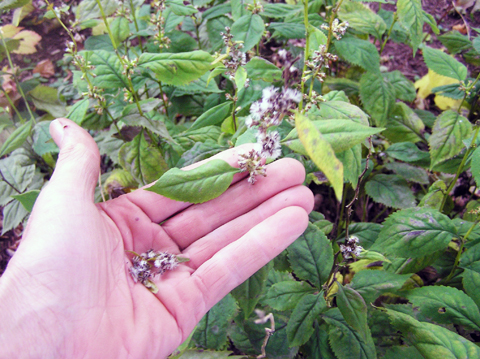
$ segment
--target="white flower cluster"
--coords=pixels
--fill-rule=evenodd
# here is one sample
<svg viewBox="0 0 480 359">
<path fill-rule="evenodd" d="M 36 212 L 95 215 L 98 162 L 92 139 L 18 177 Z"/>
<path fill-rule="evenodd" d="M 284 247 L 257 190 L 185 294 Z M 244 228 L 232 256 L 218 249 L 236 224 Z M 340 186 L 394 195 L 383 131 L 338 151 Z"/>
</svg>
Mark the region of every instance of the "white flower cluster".
<svg viewBox="0 0 480 359">
<path fill-rule="evenodd" d="M 239 165 L 241 170 L 250 172 L 249 181 L 252 185 L 255 181 L 255 176 L 258 175 L 266 176 L 266 170 L 262 159 L 270 158 L 275 159 L 281 155 L 280 134 L 276 131 L 267 132 L 270 127 L 280 125 L 283 119 L 296 105 L 301 99 L 301 92 L 286 87 L 282 91 L 272 86 L 263 90 L 262 99 L 252 104 L 250 108 L 250 114 L 245 123 L 248 128 L 257 128 L 257 145 L 255 149 L 246 154 L 241 154 L 239 160 Z"/>
<path fill-rule="evenodd" d="M 346 244 L 341 244 L 340 246 L 340 250 L 344 259 L 348 259 L 352 257 L 352 253 L 355 256 L 359 256 L 364 247 L 357 245 L 359 241 L 358 237 L 354 236 L 350 236 L 348 239 Z"/>
<path fill-rule="evenodd" d="M 150 290 L 155 293 L 157 290 L 155 285 L 152 281 L 156 275 L 160 275 L 168 270 L 172 270 L 177 267 L 179 262 L 176 255 L 170 254 L 166 252 L 155 252 L 152 248 L 146 252 L 139 255 L 135 255 L 132 259 L 132 265 L 129 269 L 130 274 L 135 282 L 139 282 L 146 286 Z"/>
<path fill-rule="evenodd" d="M 347 21 L 340 23 L 338 19 L 334 19 L 332 23 L 332 33 L 334 37 L 338 40 L 340 40 L 345 34 L 349 26 L 349 24 Z M 321 28 L 325 30 L 329 30 L 331 28 L 327 25 L 322 23 Z"/>
<path fill-rule="evenodd" d="M 230 27 L 225 27 L 225 32 L 221 32 L 220 34 L 222 37 L 225 46 L 227 50 L 227 55 L 222 61 L 223 65 L 228 69 L 225 73 L 234 82 L 234 77 L 236 72 L 239 67 L 246 64 L 246 53 L 240 50 L 244 47 L 243 42 L 233 41 L 233 36 Z"/>
</svg>

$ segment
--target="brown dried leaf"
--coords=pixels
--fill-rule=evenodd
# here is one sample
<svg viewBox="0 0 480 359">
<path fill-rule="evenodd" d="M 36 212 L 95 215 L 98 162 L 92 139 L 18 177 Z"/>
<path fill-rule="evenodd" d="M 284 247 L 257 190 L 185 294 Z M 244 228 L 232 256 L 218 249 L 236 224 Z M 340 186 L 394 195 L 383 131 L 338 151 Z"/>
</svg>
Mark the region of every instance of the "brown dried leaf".
<svg viewBox="0 0 480 359">
<path fill-rule="evenodd" d="M 465 24 L 459 24 L 454 26 L 453 25 L 452 30 L 460 31 L 459 32 L 465 35 L 468 32 L 466 27 Z"/>
<path fill-rule="evenodd" d="M 39 73 L 42 77 L 47 78 L 54 76 L 55 72 L 54 66 L 51 60 L 50 59 L 46 59 L 39 62 L 35 67 L 33 71 L 33 73 Z"/>
<path fill-rule="evenodd" d="M 40 35 L 33 31 L 27 30 L 23 30 L 16 34 L 13 38 L 20 40 L 20 44 L 19 48 L 11 52 L 18 54 L 32 54 L 37 51 L 35 47 L 41 40 L 42 38 Z"/>
</svg>

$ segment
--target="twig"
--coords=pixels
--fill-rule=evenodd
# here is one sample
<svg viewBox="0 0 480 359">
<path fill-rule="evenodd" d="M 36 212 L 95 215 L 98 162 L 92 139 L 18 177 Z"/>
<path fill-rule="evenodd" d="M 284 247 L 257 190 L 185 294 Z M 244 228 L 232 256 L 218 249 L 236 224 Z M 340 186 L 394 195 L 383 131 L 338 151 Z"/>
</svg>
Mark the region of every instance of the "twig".
<svg viewBox="0 0 480 359">
<path fill-rule="evenodd" d="M 471 36 L 470 29 L 467 22 L 464 17 L 454 4 L 453 0 L 451 0 L 452 5 L 454 9 L 457 13 L 462 19 L 466 28 L 469 41 L 471 38 Z"/>
<path fill-rule="evenodd" d="M 260 310 L 255 311 L 259 317 L 259 319 L 255 320 L 254 323 L 257 324 L 263 324 L 270 320 L 270 324 L 271 324 L 270 328 L 265 328 L 266 335 L 265 336 L 261 349 L 261 353 L 263 353 L 256 357 L 259 359 L 266 358 L 266 347 L 268 343 L 270 337 L 274 334 L 275 330 L 275 325 L 273 313 L 269 313 L 268 315 L 264 315 L 264 312 Z"/>
</svg>

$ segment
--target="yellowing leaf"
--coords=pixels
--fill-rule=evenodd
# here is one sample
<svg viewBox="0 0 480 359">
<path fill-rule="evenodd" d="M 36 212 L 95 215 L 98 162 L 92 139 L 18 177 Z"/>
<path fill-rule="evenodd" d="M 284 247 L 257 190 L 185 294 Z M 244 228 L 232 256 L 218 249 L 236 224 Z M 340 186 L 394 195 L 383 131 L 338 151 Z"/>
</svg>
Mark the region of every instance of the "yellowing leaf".
<svg viewBox="0 0 480 359">
<path fill-rule="evenodd" d="M 35 10 L 34 6 L 32 4 L 30 0 L 29 3 L 28 3 L 20 8 L 15 9 L 14 14 L 13 12 L 12 23 L 13 25 L 18 26 L 23 19 L 28 15 Z"/>
<path fill-rule="evenodd" d="M 4 27 L 3 25 L 0 29 L 2 31 L 4 38 L 12 38 L 19 32 L 23 29 L 22 27 L 18 27 L 13 25 L 5 25 Z"/>
<path fill-rule="evenodd" d="M 17 33 L 13 38 L 19 40 L 20 40 L 20 44 L 19 48 L 11 52 L 18 54 L 32 54 L 37 51 L 35 47 L 41 40 L 43 38 L 34 31 L 24 30 Z"/>
<path fill-rule="evenodd" d="M 419 80 L 414 83 L 415 87 L 418 91 L 417 96 L 420 98 L 424 99 L 432 94 L 432 89 L 439 86 L 447 85 L 455 83 L 459 83 L 459 81 L 455 79 L 444 76 L 438 74 L 432 70 L 429 70 L 427 74 Z M 461 104 L 462 100 L 456 100 L 443 96 L 439 95 L 435 95 L 434 101 L 437 106 L 442 110 L 452 109 L 450 108 L 457 109 Z"/>
</svg>

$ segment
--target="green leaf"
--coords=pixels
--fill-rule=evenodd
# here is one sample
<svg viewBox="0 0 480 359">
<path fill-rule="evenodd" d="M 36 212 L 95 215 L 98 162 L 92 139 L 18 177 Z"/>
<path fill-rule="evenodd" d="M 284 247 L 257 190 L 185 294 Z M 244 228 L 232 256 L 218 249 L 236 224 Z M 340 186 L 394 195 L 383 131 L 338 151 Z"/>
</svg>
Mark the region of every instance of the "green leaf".
<svg viewBox="0 0 480 359">
<path fill-rule="evenodd" d="M 340 57 L 350 63 L 359 66 L 365 70 L 374 73 L 379 73 L 380 63 L 380 57 L 376 48 L 371 42 L 354 37 L 347 37 L 339 41 L 335 42 L 335 48 Z"/>
<path fill-rule="evenodd" d="M 33 208 L 35 202 L 40 192 L 40 190 L 31 190 L 18 195 L 13 195 L 12 197 L 18 200 L 28 212 L 31 212 Z"/>
<path fill-rule="evenodd" d="M 3 209 L 3 216 L 2 231 L 1 235 L 3 235 L 10 230 L 16 228 L 26 217 L 29 213 L 24 207 L 19 200 L 13 200 L 6 205 Z"/>
<path fill-rule="evenodd" d="M 47 86 L 39 85 L 28 93 L 32 99 L 37 109 L 43 110 L 49 113 L 54 117 L 63 117 L 67 114 L 65 102 L 59 99 L 57 89 Z"/>
<path fill-rule="evenodd" d="M 425 11 L 423 11 L 424 17 L 424 22 L 429 25 L 433 32 L 437 35 L 441 32 L 440 31 L 438 28 L 437 23 L 434 17 L 430 14 Z"/>
<path fill-rule="evenodd" d="M 311 121 L 306 117 L 298 113 L 295 116 L 295 124 L 299 138 L 305 148 L 306 151 L 317 167 L 324 173 L 334 189 L 337 199 L 341 201 L 343 190 L 343 164 L 337 159 L 331 146 L 322 136 Z"/>
<path fill-rule="evenodd" d="M 354 146 L 363 142 L 366 138 L 383 130 L 382 128 L 377 128 L 366 126 L 350 120 L 332 119 L 328 120 L 311 121 L 315 129 L 320 133 L 322 137 L 332 148 L 334 152 L 342 152 Z M 306 155 L 307 151 L 300 141 L 297 129 L 293 129 L 285 138 L 282 143 L 299 153 Z"/>
<path fill-rule="evenodd" d="M 355 274 L 350 285 L 354 289 L 363 297 L 366 303 L 372 303 L 381 295 L 388 293 L 396 293 L 410 277 L 410 274 L 404 274 L 404 275 L 386 272 L 379 270 L 364 270 Z"/>
<path fill-rule="evenodd" d="M 324 83 L 330 89 L 337 91 L 342 91 L 348 96 L 359 96 L 359 82 L 350 79 L 344 78 L 327 77 Z"/>
<path fill-rule="evenodd" d="M 465 91 L 463 91 L 460 87 L 458 83 L 454 83 L 454 84 L 439 86 L 432 88 L 431 92 L 435 94 L 439 94 L 439 95 L 459 100 L 459 99 L 463 99 L 465 95 Z"/>
<path fill-rule="evenodd" d="M 235 21 L 236 21 L 243 16 L 250 13 L 246 9 L 246 0 L 231 0 L 232 16 Z"/>
<path fill-rule="evenodd" d="M 229 3 L 225 3 L 217 5 L 216 5 L 209 8 L 202 13 L 202 19 L 205 20 L 212 19 L 220 16 L 225 15 L 231 12 L 231 4 Z"/>
<path fill-rule="evenodd" d="M 234 41 L 242 41 L 244 46 L 241 51 L 247 51 L 251 49 L 259 42 L 263 35 L 265 28 L 263 20 L 260 16 L 255 14 L 247 13 L 234 22 L 231 28 L 231 33 L 234 37 L 233 38 Z"/>
<path fill-rule="evenodd" d="M 350 287 L 345 287 L 338 282 L 338 291 L 336 295 L 336 302 L 339 309 L 348 325 L 358 332 L 363 340 L 366 341 L 371 334 L 367 322 L 367 307 L 365 301 L 359 293 Z"/>
<path fill-rule="evenodd" d="M 19 8 L 29 3 L 31 1 L 29 0 L 2 0 L 0 3 L 0 10 L 7 10 Z"/>
<path fill-rule="evenodd" d="M 422 9 L 422 5 L 421 0 L 397 0 L 397 12 L 399 20 L 402 25 L 409 33 L 410 40 L 413 48 L 413 52 L 415 56 L 415 54 L 423 39 L 423 35 L 424 15 Z"/>
<path fill-rule="evenodd" d="M 413 102 L 416 97 L 416 90 L 413 83 L 409 80 L 399 71 L 395 70 L 396 71 L 388 72 L 383 74 L 386 79 L 392 84 L 395 90 L 395 96 L 399 99 L 408 102 Z"/>
<path fill-rule="evenodd" d="M 361 144 L 358 144 L 349 149 L 339 153 L 336 153 L 337 158 L 342 162 L 344 170 L 344 179 L 352 184 L 353 188 L 356 188 L 358 184 L 358 179 L 363 170 L 362 165 L 362 148 Z"/>
<path fill-rule="evenodd" d="M 472 43 L 467 36 L 463 35 L 457 31 L 451 31 L 437 37 L 451 54 L 456 54 L 462 51 L 469 50 L 472 48 Z"/>
<path fill-rule="evenodd" d="M 264 11 L 260 14 L 268 18 L 283 18 L 289 15 L 300 8 L 299 7 L 298 5 L 287 4 L 281 3 L 267 3 L 263 5 L 264 9 Z"/>
<path fill-rule="evenodd" d="M 208 158 L 220 152 L 228 149 L 228 146 L 223 146 L 218 144 L 217 142 L 210 139 L 208 139 L 204 142 L 198 142 L 190 149 L 184 152 L 175 167 L 181 168 L 192 164 Z"/>
<path fill-rule="evenodd" d="M 71 120 L 80 125 L 81 125 L 89 107 L 89 99 L 84 99 L 75 103 L 70 109 L 66 117 L 67 118 Z"/>
<path fill-rule="evenodd" d="M 110 29 L 116 44 L 118 45 L 129 37 L 130 33 L 129 25 L 129 21 L 124 17 L 116 17 L 112 22 L 110 25 Z"/>
<path fill-rule="evenodd" d="M 237 308 L 236 307 L 235 301 L 230 294 L 229 294 L 209 310 L 198 324 L 192 339 L 196 346 L 202 348 L 219 350 L 220 349 L 224 349 L 227 345 L 227 331 L 230 321 L 233 317 Z"/>
<path fill-rule="evenodd" d="M 187 133 L 198 129 L 204 127 L 218 124 L 231 114 L 232 101 L 227 101 L 223 103 L 212 108 L 205 112 L 199 117 L 195 121 L 189 129 Z"/>
<path fill-rule="evenodd" d="M 388 79 L 375 73 L 369 72 L 363 74 L 360 81 L 360 95 L 366 110 L 374 119 L 377 126 L 381 127 L 385 127 L 388 116 L 393 109 L 395 105 L 396 94 L 395 89 Z"/>
<path fill-rule="evenodd" d="M 273 309 L 281 311 L 291 310 L 294 309 L 301 299 L 308 294 L 312 294 L 316 290 L 303 281 L 284 281 L 275 284 L 269 288 L 265 298 L 265 303 L 272 307 Z"/>
<path fill-rule="evenodd" d="M 53 140 L 50 134 L 49 129 L 51 121 L 43 121 L 36 124 L 34 128 L 33 141 L 34 141 L 33 146 L 34 151 L 39 155 L 42 156 L 48 153 L 58 153 L 59 149 Z"/>
<path fill-rule="evenodd" d="M 472 126 L 468 119 L 451 110 L 447 110 L 438 117 L 432 129 L 432 134 L 429 138 L 429 143 L 431 159 L 430 169 L 431 168 L 445 160 L 449 159 L 460 153 L 464 147 L 463 140 L 468 138 L 471 136 Z"/>
<path fill-rule="evenodd" d="M 206 93 L 222 93 L 223 91 L 219 89 L 215 81 L 209 81 L 210 75 L 211 74 L 214 73 L 215 69 L 209 75 L 207 72 L 198 79 L 193 81 L 186 85 L 176 86 L 171 96 L 176 97 L 187 95 L 201 94 Z"/>
<path fill-rule="evenodd" d="M 405 208 L 414 207 L 416 203 L 415 198 L 407 182 L 402 178 L 396 175 L 377 174 L 364 184 L 366 192 L 375 202 L 383 204 L 388 207 L 399 208 Z"/>
<path fill-rule="evenodd" d="M 471 342 L 459 335 L 445 328 L 432 324 L 424 322 L 420 322 L 408 315 L 391 310 L 385 309 L 384 310 L 390 318 L 393 326 L 402 332 L 404 340 L 415 347 L 422 355 L 426 359 L 435 359 L 442 358 L 447 359 L 470 358 L 476 358 L 480 357 L 480 348 Z"/>
<path fill-rule="evenodd" d="M 313 55 L 314 52 L 318 50 L 321 45 L 326 45 L 328 41 L 328 40 L 325 34 L 321 31 L 315 27 L 311 25 L 309 25 L 309 41 L 310 45 L 309 52 L 309 57 Z"/>
<path fill-rule="evenodd" d="M 426 46 L 422 49 L 423 53 L 424 60 L 428 68 L 440 75 L 456 79 L 460 81 L 466 80 L 467 72 L 467 68 L 461 63 L 452 57 L 440 50 L 431 48 Z"/>
<path fill-rule="evenodd" d="M 421 136 L 425 128 L 424 124 L 415 112 L 403 102 L 397 102 L 395 105 L 390 115 L 387 119 L 386 129 L 383 134 L 392 142 L 402 142 L 409 141 L 414 143 L 419 141 L 423 138 Z"/>
<path fill-rule="evenodd" d="M 236 300 L 241 309 L 243 310 L 244 318 L 247 319 L 254 310 L 265 288 L 266 284 L 266 280 L 269 272 L 273 264 L 268 264 L 259 270 L 244 282 L 233 290 L 231 293 Z M 214 161 L 210 161 L 209 163 Z"/>
<path fill-rule="evenodd" d="M 119 163 L 125 170 L 129 171 L 136 180 L 141 184 L 147 184 L 155 180 L 167 171 L 168 167 L 159 150 L 155 147 L 148 143 L 142 130 L 131 142 L 126 143 L 120 148 L 119 155 Z"/>
<path fill-rule="evenodd" d="M 30 134 L 32 127 L 33 120 L 32 120 L 26 122 L 14 130 L 5 141 L 0 149 L 0 158 L 10 153 L 16 149 L 22 146 Z"/>
<path fill-rule="evenodd" d="M 399 257 L 412 258 L 417 258 L 438 251 L 444 250 L 452 239 L 456 236 L 456 228 L 448 217 L 433 209 L 415 208 L 409 208 L 394 213 L 387 218 L 377 240 L 371 250 L 373 250 Z"/>
<path fill-rule="evenodd" d="M 0 206 L 3 206 L 11 200 L 10 195 L 21 193 L 25 191 L 32 181 L 35 174 L 35 165 L 31 163 L 31 159 L 25 154 L 25 149 L 17 149 L 16 151 L 12 152 L 10 156 L 0 160 L 0 170 L 6 180 L 18 190 L 18 192 L 14 190 L 3 181 L 0 181 L 1 186 L 0 189 Z"/>
<path fill-rule="evenodd" d="M 465 269 L 462 274 L 462 281 L 465 291 L 472 300 L 474 301 L 478 308 L 480 308 L 480 265 L 477 270 Z"/>
<path fill-rule="evenodd" d="M 327 305 L 323 296 L 323 290 L 319 294 L 306 294 L 297 304 L 291 315 L 287 325 L 287 336 L 290 347 L 298 346 L 302 345 L 308 341 L 314 331 L 313 324 L 319 315 L 327 309 Z"/>
<path fill-rule="evenodd" d="M 211 64 L 213 57 L 205 51 L 197 50 L 198 51 L 179 53 L 161 53 L 157 54 L 147 53 L 141 53 L 139 60 L 138 67 L 148 69 L 154 72 L 157 79 L 163 83 L 177 86 L 186 84 L 199 78 L 211 68 Z"/>
<path fill-rule="evenodd" d="M 325 120 L 331 119 L 336 121 L 339 119 L 348 119 L 366 126 L 369 126 L 368 115 L 364 112 L 358 107 L 349 103 L 341 101 L 328 101 L 321 104 L 320 109 L 313 107 L 309 114 L 319 117 Z"/>
<path fill-rule="evenodd" d="M 480 330 L 480 314 L 478 308 L 473 300 L 465 293 L 453 287 L 437 286 L 429 286 L 414 289 L 408 292 L 405 296 L 415 307 L 418 307 L 422 314 L 426 316 L 435 322 L 445 324 L 455 324 L 462 325 L 473 330 Z"/>
<path fill-rule="evenodd" d="M 79 3 L 76 12 L 76 17 L 79 22 L 83 22 L 83 21 L 96 18 L 101 18 L 102 14 L 96 0 L 84 0 Z M 101 0 L 100 2 L 103 8 L 105 15 L 108 16 L 112 15 L 116 11 L 118 7 L 118 3 L 114 0 Z"/>
<path fill-rule="evenodd" d="M 392 162 L 385 165 L 386 169 L 393 171 L 408 181 L 422 184 L 427 185 L 430 183 L 427 171 L 421 168 L 410 165 L 405 163 L 397 162 Z"/>
<path fill-rule="evenodd" d="M 330 242 L 322 231 L 312 224 L 309 224 L 305 232 L 293 243 L 288 248 L 288 255 L 293 271 L 300 279 L 304 279 L 309 281 L 319 289 L 327 280 L 333 265 L 333 250 Z"/>
<path fill-rule="evenodd" d="M 475 50 L 479 55 L 480 53 L 480 36 L 477 35 L 472 41 L 472 44 Z"/>
<path fill-rule="evenodd" d="M 173 13 L 179 16 L 190 16 L 198 12 L 198 11 L 195 7 L 191 5 L 187 5 L 181 0 L 166 0 L 165 4 L 170 8 Z"/>
<path fill-rule="evenodd" d="M 213 141 L 217 142 L 221 132 L 220 128 L 217 126 L 206 126 L 208 127 L 203 127 L 196 130 L 193 130 L 174 136 L 175 141 L 179 144 L 185 149 L 189 149 L 193 147 L 197 142 L 204 142 L 209 139 L 213 140 Z"/>
<path fill-rule="evenodd" d="M 234 174 L 240 172 L 240 170 L 231 166 L 223 160 L 212 160 L 192 170 L 184 171 L 177 168 L 173 168 L 168 171 L 151 187 L 146 190 L 148 190 L 172 199 L 179 201 L 194 203 L 200 203 L 208 201 L 219 196 L 229 188 Z"/>
<path fill-rule="evenodd" d="M 408 162 L 427 161 L 427 164 L 430 156 L 428 152 L 422 151 L 414 144 L 410 142 L 403 142 L 399 143 L 396 143 L 390 146 L 386 151 L 387 154 L 393 158 L 397 159 L 401 161 Z"/>
<path fill-rule="evenodd" d="M 247 74 L 246 70 L 242 67 L 239 67 L 235 73 L 235 77 L 234 78 L 236 86 L 238 91 L 240 91 L 244 88 L 247 78 Z"/>
<path fill-rule="evenodd" d="M 207 32 L 209 41 L 213 51 L 216 51 L 224 45 L 222 35 L 221 37 L 220 33 L 225 31 L 225 27 L 231 27 L 233 22 L 231 19 L 225 16 L 220 16 L 207 20 Z"/>
<path fill-rule="evenodd" d="M 305 28 L 304 24 L 298 23 L 291 23 L 275 22 L 271 22 L 269 29 L 271 32 L 274 31 L 272 37 L 277 37 L 279 36 L 288 39 L 300 39 L 305 38 Z"/>
<path fill-rule="evenodd" d="M 478 187 L 480 183 L 480 147 L 477 147 L 472 154 L 471 161 L 471 172 L 476 182 Z"/>
<path fill-rule="evenodd" d="M 115 53 L 102 50 L 97 50 L 93 51 L 84 51 L 80 53 L 86 61 L 90 61 L 93 66 L 95 66 L 95 73 L 96 77 L 92 79 L 93 84 L 103 89 L 118 88 L 129 88 L 128 79 L 122 74 L 123 70 L 123 67 Z"/>
<path fill-rule="evenodd" d="M 262 80 L 267 82 L 271 82 L 280 81 L 282 74 L 282 70 L 280 69 L 272 63 L 262 58 L 258 57 L 254 57 L 246 64 L 245 69 L 247 70 L 248 76 L 251 80 Z"/>
<path fill-rule="evenodd" d="M 368 250 L 373 244 L 377 239 L 382 227 L 382 225 L 375 223 L 371 223 L 361 222 L 359 223 L 354 223 L 350 224 L 349 229 L 349 233 L 359 238 L 359 243 L 363 248 Z"/>
<path fill-rule="evenodd" d="M 359 333 L 349 326 L 346 322 L 338 308 L 334 308 L 329 310 L 321 315 L 322 319 L 329 325 L 329 329 L 328 333 L 329 337 L 329 342 L 334 353 L 340 359 L 349 359 L 353 358 L 358 359 L 376 359 L 376 355 L 375 346 L 370 335 L 368 336 L 367 341 L 363 340 Z"/>
<path fill-rule="evenodd" d="M 382 18 L 367 7 L 363 6 L 361 3 L 349 1 L 344 1 L 338 11 L 338 17 L 343 21 L 348 21 L 350 27 L 351 27 L 361 34 L 371 34 L 379 40 L 386 30 L 386 24 Z M 336 43 L 336 44 L 342 42 L 345 38 Z"/>
<path fill-rule="evenodd" d="M 327 326 L 326 324 L 318 325 L 318 323 L 314 323 L 314 332 L 310 339 L 302 348 L 302 352 L 307 358 L 312 359 L 337 359 L 337 358 L 332 351 L 328 342 Z"/>
</svg>

